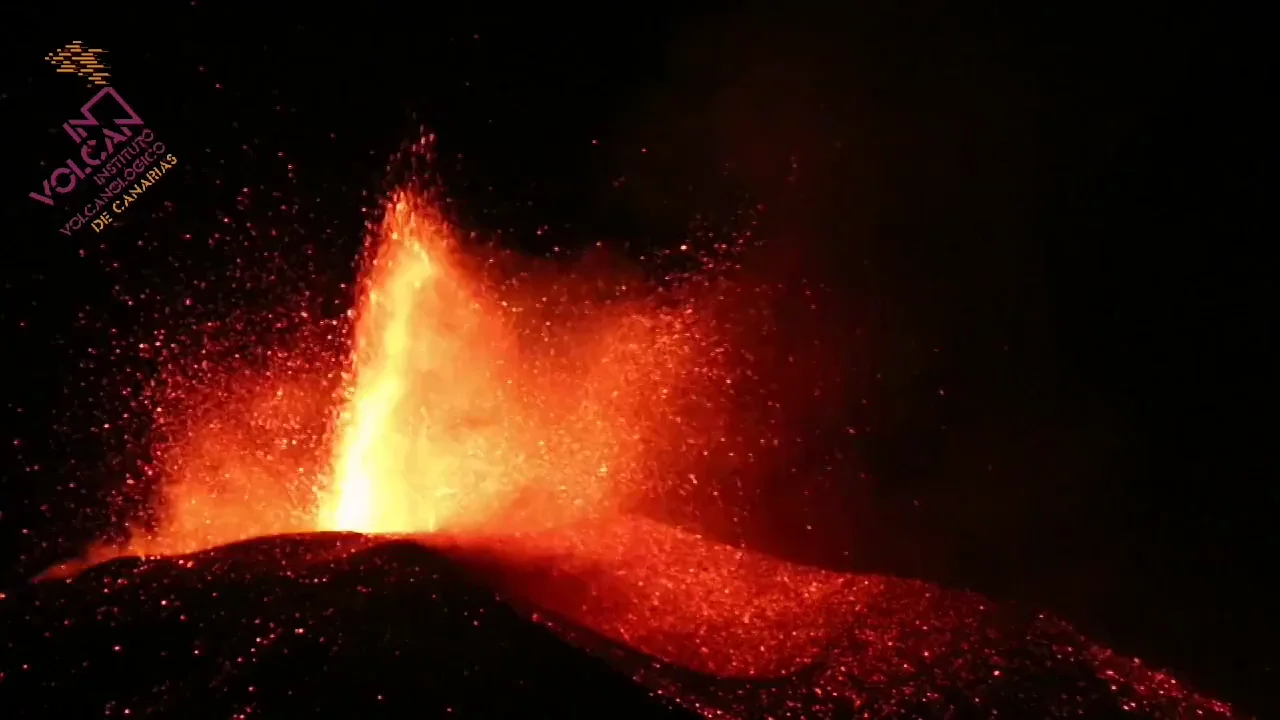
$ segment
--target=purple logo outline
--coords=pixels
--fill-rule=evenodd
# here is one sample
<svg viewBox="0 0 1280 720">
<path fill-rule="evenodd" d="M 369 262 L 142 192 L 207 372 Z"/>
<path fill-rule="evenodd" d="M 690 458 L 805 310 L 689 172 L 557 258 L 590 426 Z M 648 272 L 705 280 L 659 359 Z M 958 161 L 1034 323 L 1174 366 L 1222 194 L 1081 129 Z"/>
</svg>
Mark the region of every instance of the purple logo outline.
<svg viewBox="0 0 1280 720">
<path fill-rule="evenodd" d="M 29 193 L 29 197 L 51 207 L 55 205 L 54 192 L 63 195 L 75 190 L 78 180 L 94 173 L 98 165 L 111 156 L 114 145 L 132 137 L 133 133 L 129 126 L 140 126 L 145 123 L 140 116 L 114 88 L 107 86 L 98 92 L 80 108 L 81 117 L 68 120 L 61 127 L 81 148 L 81 158 L 89 167 L 87 173 L 72 157 L 52 172 L 42 185 L 43 194 L 36 192 Z M 121 132 L 117 133 L 104 125 L 91 111 L 109 95 L 129 117 L 118 117 L 111 120 Z M 106 148 L 97 159 L 91 158 L 90 151 L 97 141 L 92 139 L 85 143 L 88 133 L 84 127 L 103 127 L 106 138 Z M 64 177 L 67 183 L 59 183 Z"/>
<path fill-rule="evenodd" d="M 83 117 L 79 119 L 71 119 L 64 123 L 62 127 L 78 145 L 88 135 L 80 126 L 100 126 L 101 124 L 90 111 L 96 105 L 107 95 L 111 95 L 124 111 L 128 113 L 128 118 L 119 118 L 112 120 L 117 126 L 142 125 L 143 121 L 127 102 L 111 86 L 104 88 L 80 108 Z"/>
</svg>

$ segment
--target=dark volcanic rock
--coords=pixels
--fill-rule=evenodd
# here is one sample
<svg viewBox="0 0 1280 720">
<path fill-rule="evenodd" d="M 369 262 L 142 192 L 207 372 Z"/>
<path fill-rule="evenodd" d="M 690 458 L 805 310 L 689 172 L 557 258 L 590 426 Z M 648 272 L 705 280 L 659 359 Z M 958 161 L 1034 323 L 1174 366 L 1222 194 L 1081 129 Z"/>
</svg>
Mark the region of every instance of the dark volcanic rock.
<svg viewBox="0 0 1280 720">
<path fill-rule="evenodd" d="M 918 582 L 867 575 L 843 576 L 832 596 L 746 644 L 836 623 L 810 661 L 779 676 L 717 677 L 658 661 L 662 649 L 635 650 L 657 640 L 614 630 L 614 641 L 581 626 L 601 598 L 623 599 L 622 613 L 596 616 L 597 630 L 633 612 L 647 613 L 651 629 L 682 608 L 652 599 L 653 586 L 638 571 L 586 573 L 563 558 L 543 566 L 524 561 L 510 567 L 498 556 L 428 548 L 415 542 L 333 534 L 257 539 L 185 557 L 155 560 L 121 559 L 93 567 L 69 580 L 45 580 L 0 598 L 0 716 L 6 718 L 159 717 L 189 718 L 564 717 L 614 718 L 687 717 L 693 710 L 714 718 L 1065 717 L 1230 717 L 1231 708 L 1196 695 L 1174 679 L 1092 644 L 1061 622 Z M 696 624 L 674 624 L 673 648 L 705 652 L 712 637 Z M 528 591 L 540 586 L 576 592 L 567 618 Z M 683 578 L 679 542 L 650 557 Z M 791 577 L 773 590 L 792 596 L 805 587 Z M 696 543 L 697 554 L 689 562 L 707 562 L 715 553 Z M 722 581 L 752 574 L 740 563 Z M 492 587 L 509 587 L 516 601 L 501 599 Z M 784 572 L 779 561 L 758 557 L 759 562 Z"/>
<path fill-rule="evenodd" d="M 163 717 L 184 718 L 291 717 L 684 717 L 639 686 L 521 616 L 449 562 L 417 544 L 392 542 L 374 546 L 360 537 L 333 535 L 255 540 L 183 558 L 156 560 L 123 559 L 97 566 L 68 581 L 44 581 L 8 594 L 0 603 L 0 716 L 12 718 Z"/>
</svg>

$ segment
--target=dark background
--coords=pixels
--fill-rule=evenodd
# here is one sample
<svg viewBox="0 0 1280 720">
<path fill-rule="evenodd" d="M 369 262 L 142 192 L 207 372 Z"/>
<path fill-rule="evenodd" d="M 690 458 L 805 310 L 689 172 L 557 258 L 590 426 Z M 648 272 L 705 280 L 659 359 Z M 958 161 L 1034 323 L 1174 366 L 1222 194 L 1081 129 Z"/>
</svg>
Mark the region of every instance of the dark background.
<svg viewBox="0 0 1280 720">
<path fill-rule="evenodd" d="M 1256 713 L 1270 710 L 1272 625 L 1266 553 L 1275 504 L 1262 369 L 1269 329 L 1264 310 L 1266 234 L 1258 223 L 1264 153 L 1255 137 L 1267 67 L 1258 48 L 1224 18 L 1131 12 L 944 12 L 932 7 L 785 13 L 759 6 L 678 12 L 659 6 L 559 12 L 339 10 L 302 15 L 192 2 L 160 14 L 134 6 L 6 17 L 0 107 L 5 133 L 5 254 L 0 257 L 0 337 L 7 355 L 0 527 L 5 584 L 16 583 L 80 548 L 111 524 L 102 498 L 144 455 L 122 410 L 119 349 L 151 333 L 252 309 L 304 306 L 336 316 L 345 310 L 366 214 L 387 182 L 387 157 L 424 125 L 440 135 L 440 169 L 463 223 L 534 251 L 609 238 L 638 251 L 679 241 L 700 213 L 707 228 L 731 227 L 742 207 L 760 205 L 769 258 L 833 289 L 823 320 L 833 337 L 856 338 L 858 391 L 833 402 L 857 435 L 855 464 L 816 508 L 782 495 L 743 533 L 747 542 L 806 562 L 922 578 L 1051 609 L 1118 651 L 1176 670 L 1197 686 Z M 25 196 L 69 147 L 58 126 L 91 94 L 81 79 L 54 75 L 41 57 L 73 39 L 107 49 L 114 83 L 181 163 L 105 232 L 61 236 L 61 221 Z"/>
</svg>

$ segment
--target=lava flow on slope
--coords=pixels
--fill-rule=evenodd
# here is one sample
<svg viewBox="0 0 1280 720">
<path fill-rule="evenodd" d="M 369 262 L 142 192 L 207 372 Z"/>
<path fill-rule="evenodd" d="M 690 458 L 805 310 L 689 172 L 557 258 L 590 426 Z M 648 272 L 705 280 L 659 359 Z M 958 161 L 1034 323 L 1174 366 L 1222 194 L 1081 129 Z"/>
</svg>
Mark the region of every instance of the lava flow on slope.
<svg viewBox="0 0 1280 720">
<path fill-rule="evenodd" d="M 486 629 L 485 648 L 520 645 L 517 655 L 536 665 L 562 661 L 546 637 L 507 618 L 510 608 L 611 664 L 668 701 L 643 712 L 693 712 L 709 717 L 1066 716 L 1230 716 L 1230 707 L 1196 696 L 1173 679 L 1098 647 L 1055 620 L 996 607 L 982 598 L 909 581 L 802 567 L 650 519 L 663 504 L 735 503 L 735 493 L 785 451 L 791 394 L 752 361 L 769 343 L 768 287 L 735 282 L 730 271 L 745 235 L 710 249 L 699 272 L 656 285 L 598 259 L 569 268 L 531 264 L 507 253 L 471 253 L 429 199 L 401 192 L 371 240 L 348 364 L 340 365 L 322 352 L 283 348 L 273 356 L 278 368 L 178 373 L 156 386 L 156 472 L 162 486 L 158 525 L 135 533 L 128 547 L 91 552 L 93 562 L 122 554 L 154 559 L 112 561 L 72 580 L 75 592 L 100 593 L 95 613 L 64 614 L 61 624 L 19 619 L 71 603 L 65 590 L 40 590 L 6 603 L 7 623 L 31 624 L 21 648 L 29 652 L 85 625 L 136 623 L 141 605 L 182 632 L 154 648 L 112 640 L 113 652 L 199 657 L 220 641 L 216 662 L 184 660 L 251 714 L 254 693 L 291 697 L 322 706 L 338 688 L 376 688 L 377 678 L 353 675 L 360 653 L 437 672 L 430 647 L 452 656 L 474 627 L 503 628 L 508 640 Z M 0 688 L 57 691 L 103 681 L 109 652 L 62 676 L 37 673 L 18 653 L 0 669 Z M 306 680 L 283 682 L 255 665 L 296 653 L 311 659 Z M 150 690 L 171 704 L 133 699 L 134 706 L 169 711 L 189 686 L 167 678 Z M 486 667 L 479 652 L 457 655 L 454 670 L 482 691 Z M 563 678 L 506 669 L 498 673 L 514 687 L 563 685 Z M 421 611 L 452 619 L 417 629 L 397 620 Z M 259 536 L 319 532 L 363 533 L 255 540 Z M 448 708 L 505 711 L 452 699 Z M 259 574 L 269 594 L 251 590 Z M 269 547 L 285 560 L 266 563 Z"/>
</svg>

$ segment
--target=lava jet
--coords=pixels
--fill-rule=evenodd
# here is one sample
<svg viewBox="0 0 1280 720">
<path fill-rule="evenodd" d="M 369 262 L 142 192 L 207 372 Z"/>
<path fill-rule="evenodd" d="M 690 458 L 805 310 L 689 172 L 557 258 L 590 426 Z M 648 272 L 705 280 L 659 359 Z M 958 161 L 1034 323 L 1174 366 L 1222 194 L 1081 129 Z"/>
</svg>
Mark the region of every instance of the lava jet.
<svg viewBox="0 0 1280 720">
<path fill-rule="evenodd" d="M 733 277 L 735 253 L 749 250 L 748 235 L 714 246 L 697 272 L 653 283 L 596 266 L 531 265 L 510 254 L 475 255 L 429 199 L 403 192 L 389 201 L 384 222 L 373 231 L 346 361 L 322 345 L 270 349 L 262 362 L 246 363 L 243 343 L 222 360 L 208 341 L 191 361 L 177 360 L 143 400 L 154 417 L 154 510 L 124 543 L 110 543 L 0 600 L 0 705 L 6 718 L 151 717 L 593 717 L 822 718 L 885 717 L 1230 717 L 1230 707 L 1196 695 L 1173 678 L 1099 647 L 1054 618 L 910 580 L 805 566 L 738 546 L 658 511 L 713 502 L 732 510 L 737 491 L 785 464 L 796 443 L 787 412 L 815 392 L 796 392 L 794 382 L 810 379 L 802 355 L 775 352 L 776 318 L 761 310 L 778 284 L 751 284 Z M 798 370 L 786 379 L 757 364 L 767 356 Z"/>
</svg>

